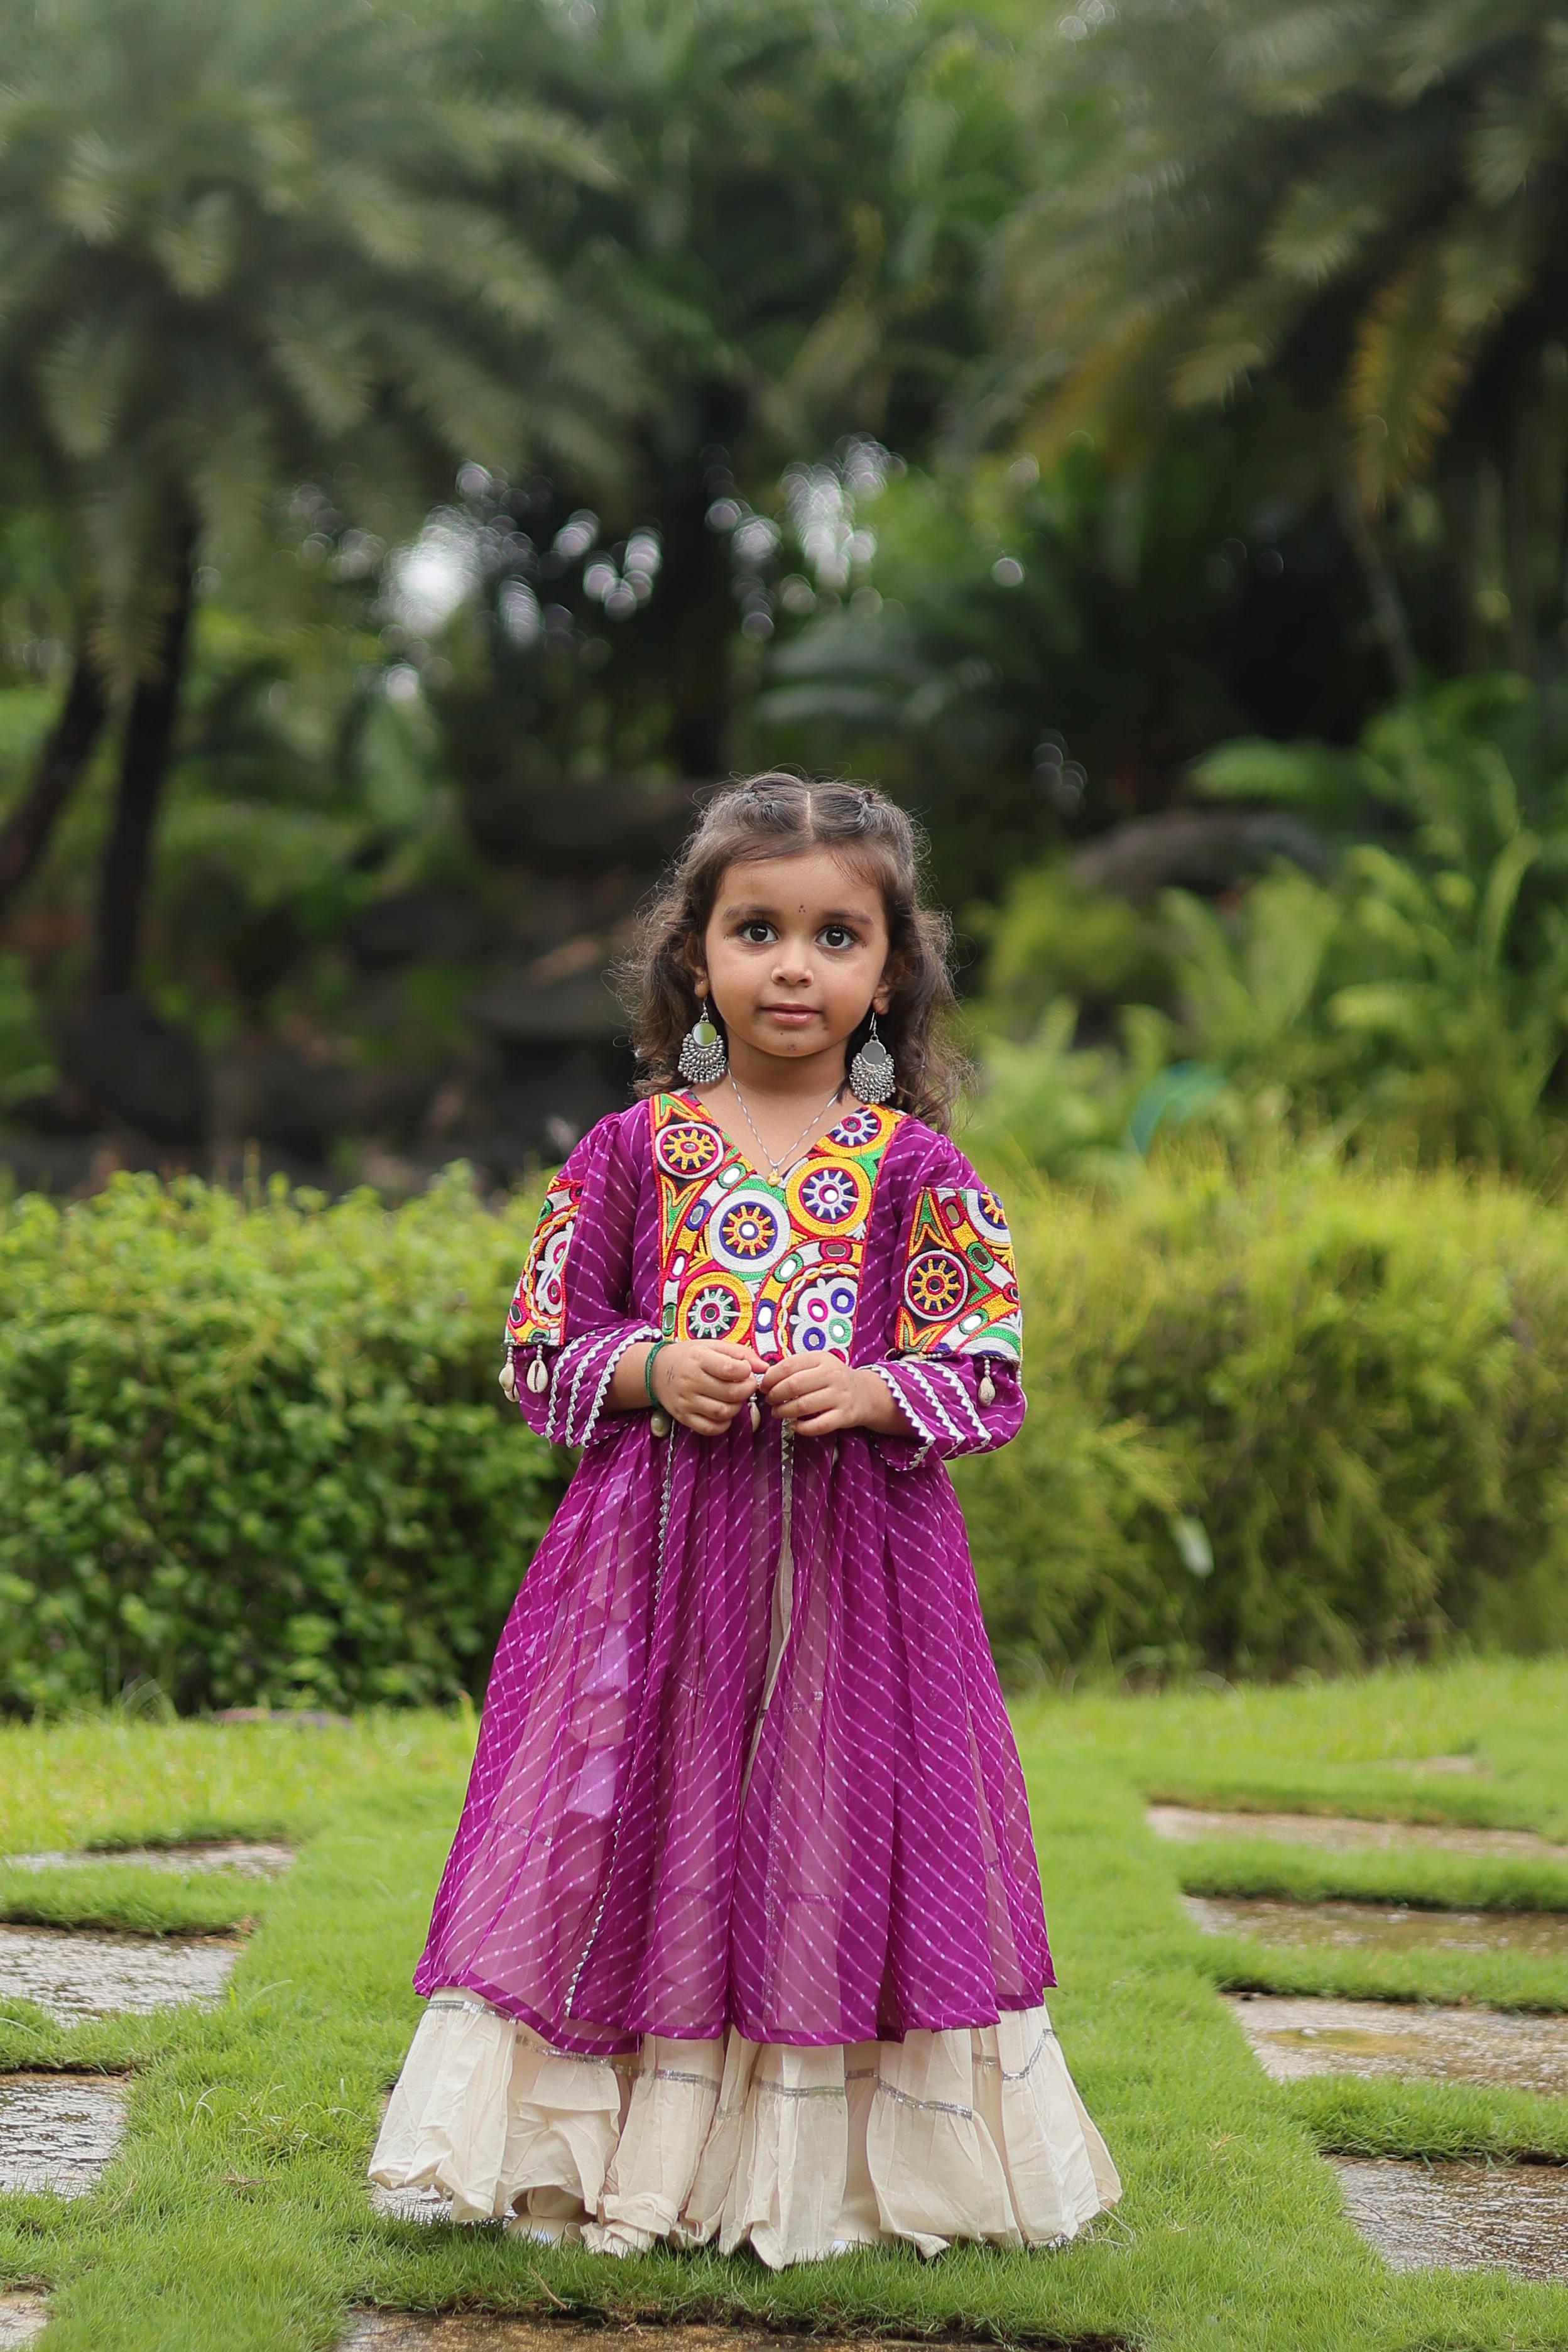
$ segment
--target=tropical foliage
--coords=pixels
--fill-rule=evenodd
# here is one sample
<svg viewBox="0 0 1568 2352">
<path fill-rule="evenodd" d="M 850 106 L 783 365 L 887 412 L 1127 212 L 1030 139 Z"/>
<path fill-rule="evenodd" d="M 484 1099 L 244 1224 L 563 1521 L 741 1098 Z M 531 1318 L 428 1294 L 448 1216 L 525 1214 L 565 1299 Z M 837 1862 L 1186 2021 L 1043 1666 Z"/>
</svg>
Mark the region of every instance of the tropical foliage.
<svg viewBox="0 0 1568 2352">
<path fill-rule="evenodd" d="M 1405 0 L 1304 13 L 1289 0 L 1128 1 L 1042 20 L 994 0 L 919 9 L 848 0 L 463 0 L 456 7 L 304 0 L 0 0 L 0 1106 L 42 1181 L 89 1165 L 89 1136 L 129 1129 L 145 1160 L 246 1135 L 322 1178 L 436 1164 L 453 1136 L 506 1179 L 539 1150 L 458 1110 L 497 1083 L 499 1049 L 475 1009 L 600 953 L 697 790 L 736 768 L 780 761 L 880 777 L 924 822 L 987 1057 L 984 1131 L 1056 1169 L 1122 1169 L 1154 1135 L 1198 1118 L 1554 1168 L 1561 1099 L 1560 764 L 1552 714 L 1568 611 L 1568 349 L 1561 280 L 1568 52 L 1544 0 L 1487 17 Z M 1541 688 L 1439 690 L 1501 667 Z"/>
<path fill-rule="evenodd" d="M 1342 500 L 1397 682 L 1413 684 L 1413 640 L 1367 519 L 1431 478 L 1441 504 L 1436 521 L 1458 568 L 1447 617 L 1449 658 L 1472 661 L 1489 641 L 1522 668 L 1550 658 L 1568 594 L 1561 542 L 1566 431 L 1561 258 L 1568 216 L 1568 37 L 1551 0 L 1489 11 L 1422 0 L 1375 0 L 1368 8 L 1301 8 L 1295 0 L 1204 0 L 1190 9 L 1090 0 L 1040 59 L 1041 105 L 1053 104 L 1050 166 L 1006 229 L 997 256 L 1012 310 L 1012 357 L 985 387 L 993 403 L 1001 383 L 1051 442 L 1079 426 L 1143 435 L 1167 409 L 1195 409 L 1261 392 L 1276 401 L 1274 426 Z"/>
<path fill-rule="evenodd" d="M 985 1048 L 992 1081 L 979 1112 L 981 1132 L 1059 1170 L 1087 1165 L 1080 1153 L 1142 1148 L 1158 1125 L 1201 1115 L 1234 1131 L 1286 1118 L 1302 1132 L 1552 1174 L 1561 1167 L 1568 1112 L 1568 919 L 1561 904 L 1568 857 L 1568 750 L 1525 681 L 1505 676 L 1461 682 L 1382 715 L 1355 750 L 1237 740 L 1196 765 L 1202 791 L 1285 804 L 1347 844 L 1330 880 L 1282 865 L 1225 908 L 1180 891 L 1163 895 L 1157 926 L 1167 961 L 1147 1003 L 1139 1003 L 1125 911 L 1068 886 L 1056 868 L 1020 877 L 993 931 L 996 995 L 981 1010 L 995 1034 Z M 1031 948 L 1043 906 L 1063 909 L 1050 928 L 1059 947 L 1081 939 L 1080 982 L 1101 973 L 1100 1003 L 1120 1002 L 1121 1049 L 1070 1050 L 1081 1023 L 1068 969 Z M 1034 972 L 1058 978 L 1061 992 L 1040 1008 L 1021 983 Z M 1020 1013 L 1038 1019 L 1027 1041 L 1018 1035 Z"/>
<path fill-rule="evenodd" d="M 58 0 L 47 9 L 14 9 L 5 23 L 7 89 L 0 113 L 0 411 L 19 487 L 51 514 L 71 666 L 60 719 L 0 840 L 0 894 L 26 881 L 110 717 L 120 712 L 119 775 L 99 891 L 93 989 L 107 997 L 133 988 L 156 822 L 178 729 L 199 583 L 274 558 L 279 502 L 304 481 L 335 478 L 342 505 L 369 523 L 410 522 L 466 457 L 514 464 L 533 447 L 585 466 L 613 466 L 617 354 L 494 202 L 501 170 L 527 165 L 540 180 L 609 177 L 609 164 L 580 128 L 522 101 L 461 102 L 433 30 L 346 5 L 220 8 L 207 0 Z"/>
</svg>

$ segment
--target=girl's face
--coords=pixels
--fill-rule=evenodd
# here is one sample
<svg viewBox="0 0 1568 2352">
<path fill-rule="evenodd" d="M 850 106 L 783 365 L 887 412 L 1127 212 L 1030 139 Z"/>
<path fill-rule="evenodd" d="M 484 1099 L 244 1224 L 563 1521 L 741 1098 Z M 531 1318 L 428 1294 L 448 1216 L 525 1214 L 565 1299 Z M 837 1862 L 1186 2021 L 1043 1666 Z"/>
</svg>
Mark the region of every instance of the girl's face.
<svg viewBox="0 0 1568 2352">
<path fill-rule="evenodd" d="M 748 1062 L 747 1047 L 760 1055 L 798 1061 L 832 1057 L 872 1008 L 886 1013 L 891 992 L 887 973 L 889 937 L 880 891 L 829 850 L 818 847 L 801 854 L 731 864 L 721 877 L 695 976 L 699 994 L 708 994 L 724 1021 L 732 1061 Z"/>
</svg>

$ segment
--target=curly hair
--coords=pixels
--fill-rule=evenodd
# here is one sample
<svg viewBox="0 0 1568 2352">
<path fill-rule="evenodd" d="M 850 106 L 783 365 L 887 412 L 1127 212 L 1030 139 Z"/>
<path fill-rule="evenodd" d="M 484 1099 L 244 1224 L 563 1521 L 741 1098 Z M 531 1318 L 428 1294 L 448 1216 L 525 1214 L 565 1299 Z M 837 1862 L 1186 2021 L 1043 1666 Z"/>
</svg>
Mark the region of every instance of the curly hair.
<svg viewBox="0 0 1568 2352">
<path fill-rule="evenodd" d="M 724 873 L 731 865 L 829 848 L 863 881 L 879 890 L 889 935 L 889 1006 L 877 1022 L 895 1064 L 894 1105 L 945 1132 L 956 1098 L 973 1076 L 967 1058 L 946 1032 L 955 1000 L 950 971 L 951 923 L 945 913 L 922 902 L 921 884 L 928 845 L 923 832 L 901 807 L 875 788 L 841 782 L 810 782 L 785 772 L 768 772 L 722 788 L 710 799 L 674 864 L 639 916 L 633 941 L 607 975 L 626 1007 L 639 1070 L 634 1091 L 640 1097 L 683 1084 L 677 1063 L 682 1038 L 700 1013 L 693 972 Z M 869 1010 L 846 1044 L 846 1066 L 869 1033 Z"/>
</svg>

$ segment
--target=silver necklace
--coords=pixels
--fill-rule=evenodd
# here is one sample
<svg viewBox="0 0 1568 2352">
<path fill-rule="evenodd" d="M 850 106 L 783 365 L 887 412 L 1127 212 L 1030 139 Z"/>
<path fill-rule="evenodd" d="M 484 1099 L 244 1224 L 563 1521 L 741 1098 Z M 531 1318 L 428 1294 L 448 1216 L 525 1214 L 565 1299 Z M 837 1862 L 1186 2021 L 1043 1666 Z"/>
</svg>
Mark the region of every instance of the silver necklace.
<svg viewBox="0 0 1568 2352">
<path fill-rule="evenodd" d="M 791 1160 L 775 1160 L 756 1128 L 739 1087 L 731 1073 L 727 1073 L 744 1116 L 772 1171 L 773 1181 L 779 1181 L 782 1168 L 794 1163 Z M 844 1082 L 840 1078 L 826 1102 L 810 1116 L 788 1151 L 792 1153 L 809 1129 L 822 1115 L 841 1095 Z"/>
</svg>

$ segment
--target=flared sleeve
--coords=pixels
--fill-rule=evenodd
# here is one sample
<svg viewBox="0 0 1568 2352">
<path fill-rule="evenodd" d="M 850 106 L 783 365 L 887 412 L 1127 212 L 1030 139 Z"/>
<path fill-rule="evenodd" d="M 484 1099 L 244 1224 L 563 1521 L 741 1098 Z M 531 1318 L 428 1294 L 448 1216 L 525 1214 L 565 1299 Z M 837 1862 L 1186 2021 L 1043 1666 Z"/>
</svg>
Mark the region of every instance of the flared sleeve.
<svg viewBox="0 0 1568 2352">
<path fill-rule="evenodd" d="M 658 1328 L 631 1312 L 632 1252 L 637 1202 L 637 1172 L 628 1156 L 621 1117 L 612 1113 L 595 1123 L 573 1149 L 545 1193 L 508 1318 L 506 1344 L 511 1391 L 525 1422 L 543 1438 L 586 1446 L 601 1430 L 601 1415 L 616 1365 L 629 1345 L 659 1337 Z"/>
<path fill-rule="evenodd" d="M 933 1455 L 939 1459 L 994 1450 L 1016 1434 L 1027 1409 L 1021 1379 L 1022 1318 L 1013 1243 L 1002 1202 L 954 1145 L 948 1144 L 941 1164 L 918 1186 L 900 1237 L 891 1349 L 869 1366 L 888 1384 L 916 1435 L 875 1437 L 890 1468 L 915 1469 Z"/>
</svg>

